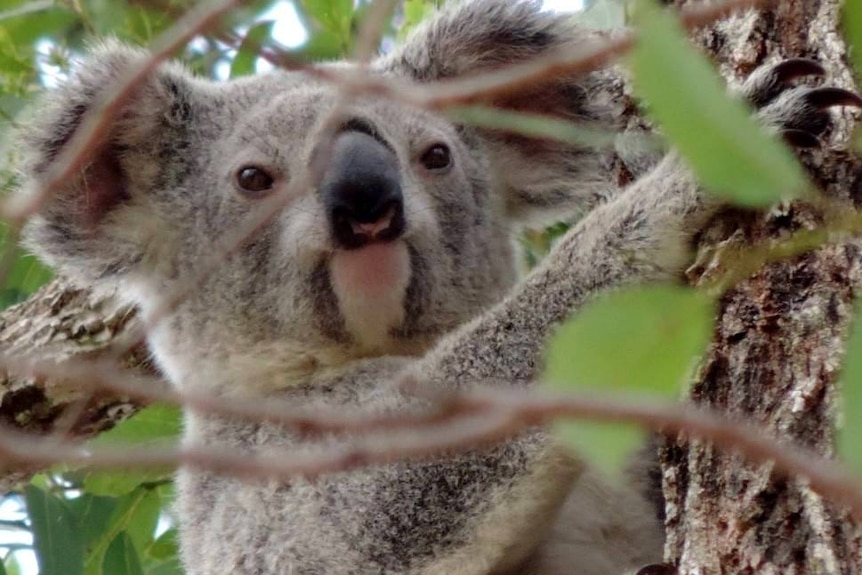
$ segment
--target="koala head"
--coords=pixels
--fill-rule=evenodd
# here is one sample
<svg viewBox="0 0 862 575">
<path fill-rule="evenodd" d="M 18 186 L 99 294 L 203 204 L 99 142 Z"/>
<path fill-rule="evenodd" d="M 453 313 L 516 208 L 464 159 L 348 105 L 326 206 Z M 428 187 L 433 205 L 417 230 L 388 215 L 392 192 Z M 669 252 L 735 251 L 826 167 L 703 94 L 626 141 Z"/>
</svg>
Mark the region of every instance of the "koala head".
<svg viewBox="0 0 862 575">
<path fill-rule="evenodd" d="M 336 87 L 307 73 L 283 71 L 222 83 L 195 78 L 177 64 L 165 64 L 140 85 L 84 168 L 52 196 L 24 229 L 30 248 L 58 270 L 88 284 L 108 284 L 146 311 L 158 305 L 202 266 L 262 202 L 281 187 L 308 181 L 173 311 L 150 337 L 158 360 L 176 382 L 210 365 L 214 382 L 237 367 L 257 373 L 263 387 L 284 386 L 287 368 L 303 369 L 358 356 L 419 353 L 433 340 L 500 299 L 516 278 L 512 233 L 519 222 L 564 218 L 574 208 L 589 203 L 603 181 L 597 151 L 458 124 L 442 115 L 378 97 L 343 98 Z M 417 31 L 400 49 L 373 62 L 369 73 L 421 83 L 474 74 L 529 59 L 552 50 L 576 49 L 588 38 L 564 17 L 540 11 L 534 3 L 481 0 L 451 7 Z M 96 49 L 66 84 L 48 94 L 26 134 L 25 194 L 39 188 L 49 166 L 108 87 L 147 54 L 113 42 Z M 591 99 L 594 77 L 559 77 L 492 105 L 582 121 L 600 121 L 604 110 Z M 317 179 L 309 177 L 310 166 L 319 166 Z"/>
</svg>

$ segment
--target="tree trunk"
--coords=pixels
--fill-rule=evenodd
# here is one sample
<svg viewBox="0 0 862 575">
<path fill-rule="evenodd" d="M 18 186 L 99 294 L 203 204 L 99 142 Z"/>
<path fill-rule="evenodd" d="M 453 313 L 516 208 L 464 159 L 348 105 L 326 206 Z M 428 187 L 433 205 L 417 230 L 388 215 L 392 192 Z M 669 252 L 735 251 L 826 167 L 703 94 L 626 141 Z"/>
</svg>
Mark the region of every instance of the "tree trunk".
<svg viewBox="0 0 862 575">
<path fill-rule="evenodd" d="M 833 454 L 836 401 L 835 382 L 842 359 L 844 335 L 852 312 L 853 297 L 862 277 L 859 241 L 826 247 L 792 260 L 770 265 L 726 294 L 722 300 L 715 338 L 691 391 L 691 400 L 745 421 L 759 423 L 778 436 L 800 443 L 827 457 Z M 770 465 L 751 465 L 733 454 L 720 452 L 707 443 L 681 438 L 668 442 L 661 451 L 668 529 L 666 559 L 678 565 L 680 574 L 849 574 L 862 572 L 861 529 L 841 509 L 817 496 L 798 479 L 775 476 Z M 857 90 L 838 28 L 838 0 L 786 0 L 774 9 L 741 13 L 695 36 L 697 41 L 711 52 L 726 77 L 740 80 L 763 62 L 798 56 L 816 58 L 828 71 L 830 84 Z M 820 223 L 814 210 L 796 203 L 763 216 L 739 218 L 744 222 L 722 222 L 706 234 L 698 269 L 691 271 L 694 282 L 703 281 L 703 270 L 722 269 L 721 246 L 740 242 L 761 241 Z M 829 149 L 806 154 L 805 161 L 812 169 L 812 181 L 831 197 L 854 202 L 862 188 L 862 163 L 848 154 Z M 850 111 L 830 138 L 838 148 L 846 148 L 853 120 Z"/>
<path fill-rule="evenodd" d="M 111 297 L 100 297 L 60 279 L 49 283 L 26 301 L 4 311 L 0 317 L 0 349 L 6 357 L 36 356 L 41 360 L 63 362 L 78 359 L 97 359 L 108 353 L 110 344 L 135 327 L 137 320 L 133 309 L 119 305 Z M 57 430 L 81 436 L 89 436 L 109 428 L 135 411 L 139 406 L 125 398 L 85 392 L 71 382 L 3 373 L 0 382 L 0 421 L 4 425 L 35 433 L 45 433 Z M 123 366 L 142 373 L 152 373 L 145 347 L 139 346 L 118 361 Z M 30 475 L 26 470 L 0 468 L 0 493 L 5 493 Z"/>
</svg>

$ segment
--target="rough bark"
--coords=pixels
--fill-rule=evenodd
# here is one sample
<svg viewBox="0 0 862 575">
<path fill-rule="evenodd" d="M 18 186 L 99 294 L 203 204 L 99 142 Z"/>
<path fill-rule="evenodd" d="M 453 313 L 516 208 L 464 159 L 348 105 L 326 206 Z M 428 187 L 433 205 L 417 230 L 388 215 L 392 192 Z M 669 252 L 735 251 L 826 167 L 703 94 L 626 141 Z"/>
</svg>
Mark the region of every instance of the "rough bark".
<svg viewBox="0 0 862 575">
<path fill-rule="evenodd" d="M 691 399 L 745 421 L 759 423 L 779 437 L 805 445 L 826 456 L 832 455 L 836 406 L 836 375 L 842 359 L 844 334 L 852 311 L 852 300 L 862 278 L 859 242 L 831 246 L 766 268 L 724 295 L 714 341 L 691 392 Z M 666 559 L 678 565 L 681 574 L 848 574 L 862 572 L 861 530 L 844 511 L 817 495 L 796 479 L 775 476 L 770 465 L 752 465 L 732 454 L 720 452 L 707 443 L 678 438 L 662 450 L 668 533 Z M 838 0 L 786 0 L 774 9 L 740 14 L 698 34 L 695 39 L 710 51 L 726 77 L 740 79 L 764 61 L 797 56 L 814 57 L 828 69 L 830 84 L 856 89 L 838 29 Z M 703 264 L 692 274 L 696 281 L 702 270 L 724 266 L 716 244 L 761 241 L 819 223 L 820 216 L 808 207 L 796 204 L 763 215 L 722 222 L 705 236 Z M 850 202 L 858 200 L 862 185 L 860 160 L 833 148 L 805 155 L 815 184 L 830 196 Z M 845 111 L 831 140 L 837 148 L 846 147 L 853 113 Z"/>
<path fill-rule="evenodd" d="M 111 297 L 100 297 L 60 279 L 49 283 L 26 301 L 4 311 L 0 317 L 0 349 L 7 357 L 36 356 L 41 360 L 62 363 L 68 361 L 98 359 L 107 355 L 111 342 L 133 329 L 136 323 L 134 309 L 117 304 Z M 122 397 L 89 393 L 61 380 L 27 377 L 4 372 L 0 378 L 0 424 L 36 433 L 60 431 L 81 436 L 89 436 L 109 428 L 135 411 L 138 405 Z M 121 366 L 144 373 L 152 373 L 145 348 L 138 346 L 124 357 L 116 359 Z M 0 469 L 0 493 L 7 491 L 29 475 L 26 470 Z"/>
</svg>

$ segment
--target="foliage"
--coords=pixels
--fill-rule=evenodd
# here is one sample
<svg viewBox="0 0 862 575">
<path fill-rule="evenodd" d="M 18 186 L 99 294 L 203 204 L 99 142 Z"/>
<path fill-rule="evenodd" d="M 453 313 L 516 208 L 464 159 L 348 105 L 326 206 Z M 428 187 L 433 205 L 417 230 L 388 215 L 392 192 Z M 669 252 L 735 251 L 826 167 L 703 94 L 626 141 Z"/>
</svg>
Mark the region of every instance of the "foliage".
<svg viewBox="0 0 862 575">
<path fill-rule="evenodd" d="M 636 90 L 647 103 L 647 111 L 661 126 L 668 137 L 672 139 L 680 153 L 696 171 L 707 189 L 739 205 L 766 206 L 779 200 L 798 195 L 802 191 L 804 179 L 801 168 L 788 149 L 768 138 L 764 132 L 758 129 L 749 109 L 741 101 L 727 97 L 721 78 L 702 54 L 688 48 L 683 31 L 673 17 L 649 2 L 643 2 L 635 15 L 635 23 L 642 34 L 629 60 Z"/>
<path fill-rule="evenodd" d="M 727 97 L 717 74 L 700 54 L 688 46 L 676 21 L 646 1 L 634 18 L 643 38 L 629 58 L 637 93 L 645 101 L 648 114 L 694 167 L 706 186 L 736 203 L 763 206 L 803 190 L 804 176 L 789 152 L 756 129 L 743 105 Z M 176 554 L 176 533 L 169 509 L 172 487 L 168 471 L 121 470 L 110 474 L 63 468 L 38 476 L 21 494 L 28 516 L 12 523 L 15 530 L 31 534 L 42 575 L 170 575 L 182 573 Z M 617 390 L 628 393 L 674 395 L 703 351 L 710 334 L 713 302 L 700 292 L 674 287 L 626 290 L 600 299 L 560 329 L 548 352 L 547 386 L 557 390 Z M 36 92 L 64 78 L 74 60 L 93 39 L 109 35 L 145 46 L 175 21 L 191 3 L 183 0 L 0 0 L 0 142 L 9 143 L 17 118 Z M 253 74 L 264 65 L 259 57 L 262 47 L 278 46 L 273 9 L 286 0 L 256 0 L 233 13 L 222 28 L 202 34 L 177 55 L 201 75 L 222 78 Z M 292 54 L 314 60 L 334 58 L 350 52 L 368 4 L 349 0 L 299 0 L 292 5 L 309 36 Z M 608 137 L 568 124 L 476 107 L 451 111 L 465 122 L 506 126 L 529 134 L 571 141 L 597 141 Z M 148 442 L 170 440 L 180 433 L 177 409 L 156 406 L 146 409 L 96 441 Z M 615 426 L 578 426 L 564 428 L 563 435 L 612 470 L 632 444 L 632 434 Z M 29 295 L 51 275 L 31 257 L 16 252 L 0 292 L 0 307 L 9 305 Z M 846 369 L 848 437 L 860 434 L 862 402 L 862 337 L 856 332 L 851 343 L 851 362 Z M 405 0 L 388 30 L 384 44 L 400 39 L 431 12 L 439 0 Z M 582 20 L 600 28 L 619 25 L 624 15 L 623 3 L 608 0 L 591 3 Z M 548 230 L 527 232 L 523 238 L 528 265 L 533 265 L 567 228 L 561 224 Z M 848 0 L 845 5 L 847 38 L 862 48 L 862 1 Z M 15 186 L 15 151 L 8 145 L 0 157 L 0 179 L 6 192 Z M 26 573 L 19 563 L 22 547 L 0 541 L 9 550 L 0 566 L 0 573 Z M 848 449 L 854 464 L 862 471 L 862 461 Z M 860 49 L 852 52 L 862 74 Z"/>
</svg>

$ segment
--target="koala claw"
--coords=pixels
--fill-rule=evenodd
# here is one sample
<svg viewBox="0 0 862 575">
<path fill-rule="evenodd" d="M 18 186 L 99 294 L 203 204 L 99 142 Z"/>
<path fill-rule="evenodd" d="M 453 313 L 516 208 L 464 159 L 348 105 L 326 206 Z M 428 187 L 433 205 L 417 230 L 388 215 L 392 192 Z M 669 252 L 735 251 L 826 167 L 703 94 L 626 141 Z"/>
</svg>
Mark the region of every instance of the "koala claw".
<svg viewBox="0 0 862 575">
<path fill-rule="evenodd" d="M 742 91 L 747 100 L 757 108 L 763 107 L 781 94 L 788 86 L 792 80 L 805 76 L 817 76 L 821 77 L 826 75 L 826 71 L 821 64 L 814 60 L 805 58 L 791 58 L 772 65 L 763 66 L 754 71 L 744 83 Z"/>
<path fill-rule="evenodd" d="M 791 58 L 778 63 L 770 69 L 779 82 L 786 82 L 798 77 L 811 75 L 814 76 L 826 76 L 826 71 L 820 63 L 815 60 L 807 58 Z"/>
<path fill-rule="evenodd" d="M 676 567 L 667 563 L 661 564 L 654 564 L 646 566 L 637 571 L 637 575 L 677 575 L 678 571 Z"/>
<path fill-rule="evenodd" d="M 789 129 L 781 131 L 781 136 L 787 144 L 795 148 L 816 148 L 820 147 L 820 142 L 818 138 L 807 131 L 795 129 Z"/>
<path fill-rule="evenodd" d="M 862 109 L 862 97 L 852 91 L 835 87 L 823 87 L 813 88 L 805 86 L 798 86 L 783 92 L 761 110 L 759 114 L 764 119 L 766 124 L 775 127 L 788 143 L 797 147 L 809 148 L 818 146 L 817 139 L 829 130 L 831 123 L 829 108 L 837 106 L 853 106 Z"/>
<path fill-rule="evenodd" d="M 812 89 L 806 94 L 808 103 L 820 109 L 825 109 L 834 106 L 854 106 L 858 108 L 862 108 L 862 97 L 855 93 L 846 89 L 831 87 L 824 87 Z"/>
</svg>

